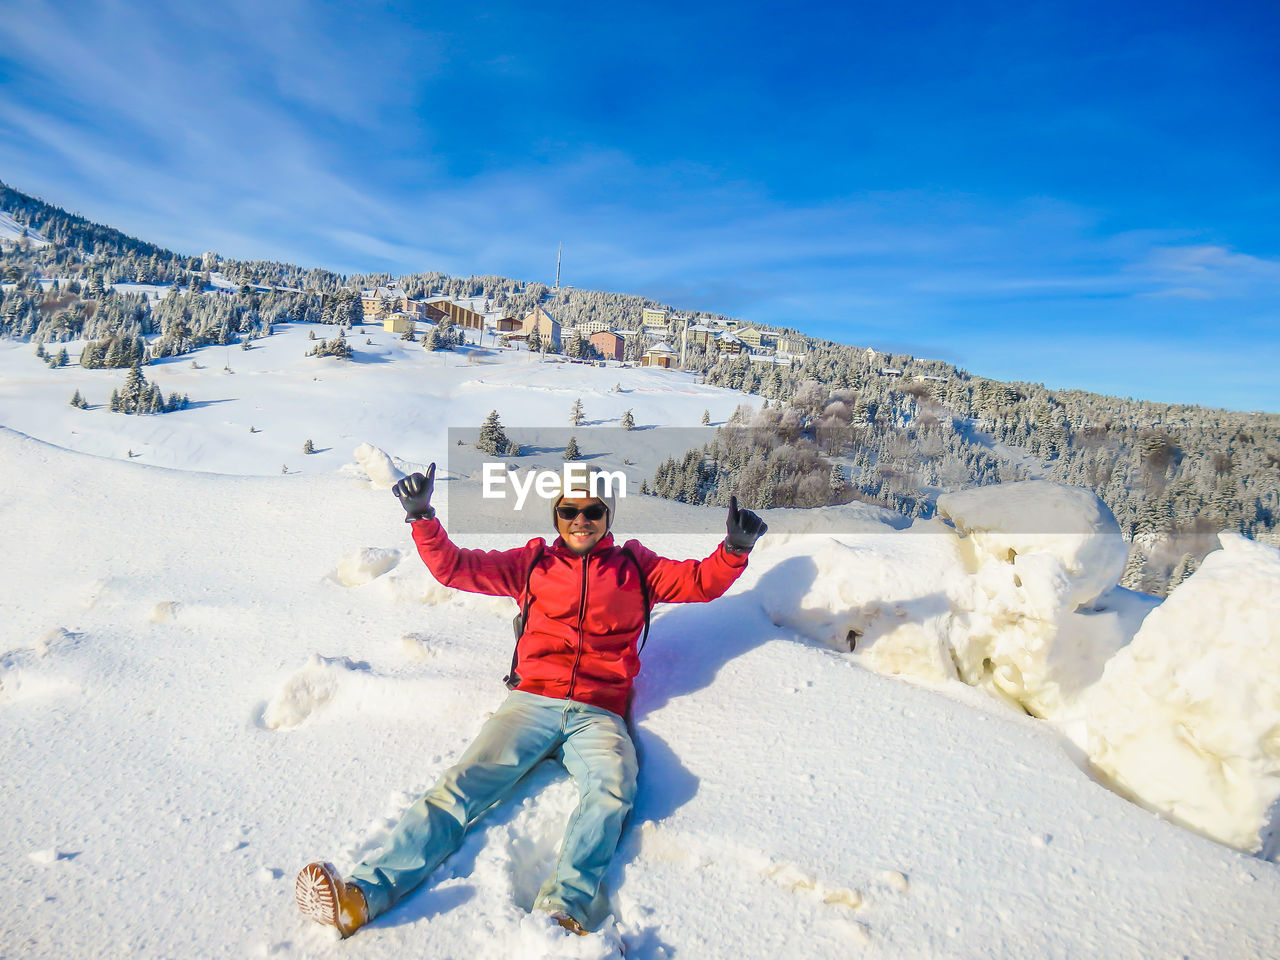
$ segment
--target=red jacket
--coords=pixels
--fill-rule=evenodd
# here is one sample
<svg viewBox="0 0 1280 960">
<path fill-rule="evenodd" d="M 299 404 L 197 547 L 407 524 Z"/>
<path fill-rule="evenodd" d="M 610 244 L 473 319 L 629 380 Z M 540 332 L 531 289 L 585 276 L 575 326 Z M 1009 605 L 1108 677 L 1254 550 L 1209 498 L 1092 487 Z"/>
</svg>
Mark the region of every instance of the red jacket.
<svg viewBox="0 0 1280 960">
<path fill-rule="evenodd" d="M 585 557 L 575 553 L 559 538 L 549 546 L 539 537 L 522 547 L 501 552 L 457 548 L 437 519 L 414 521 L 411 532 L 423 560 L 440 584 L 469 592 L 512 597 L 523 605 L 526 577 L 536 556 L 542 554 L 528 579 L 531 600 L 523 634 L 518 643 L 518 690 L 559 699 L 575 699 L 624 715 L 634 678 L 640 665 L 636 644 L 644 625 L 643 602 L 637 569 L 607 533 Z M 633 539 L 626 544 L 645 573 L 651 602 L 706 602 L 721 596 L 746 568 L 747 555 L 729 553 L 722 544 L 705 560 L 676 561 L 659 556 Z"/>
</svg>

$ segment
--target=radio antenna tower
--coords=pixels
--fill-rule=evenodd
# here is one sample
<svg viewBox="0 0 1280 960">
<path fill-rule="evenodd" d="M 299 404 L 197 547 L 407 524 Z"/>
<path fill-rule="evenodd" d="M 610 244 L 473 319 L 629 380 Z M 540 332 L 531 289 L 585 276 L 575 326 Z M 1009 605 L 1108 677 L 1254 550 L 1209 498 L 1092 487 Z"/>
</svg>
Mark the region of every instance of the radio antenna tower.
<svg viewBox="0 0 1280 960">
<path fill-rule="evenodd" d="M 558 245 L 557 261 L 557 265 L 555 285 L 555 289 L 558 290 L 560 285 L 561 263 L 562 246 L 563 246 L 562 242 Z"/>
</svg>

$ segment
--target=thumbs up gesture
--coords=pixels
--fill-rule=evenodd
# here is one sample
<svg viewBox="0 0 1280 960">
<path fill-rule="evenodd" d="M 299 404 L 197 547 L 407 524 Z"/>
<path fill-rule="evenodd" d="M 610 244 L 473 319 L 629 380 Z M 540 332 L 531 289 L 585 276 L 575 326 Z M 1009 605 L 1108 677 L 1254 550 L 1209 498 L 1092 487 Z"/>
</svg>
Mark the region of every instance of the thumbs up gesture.
<svg viewBox="0 0 1280 960">
<path fill-rule="evenodd" d="M 729 552 L 742 554 L 750 552 L 757 540 L 767 532 L 767 524 L 755 513 L 746 509 L 739 509 L 736 496 L 731 496 L 727 524 L 726 548 Z"/>
</svg>

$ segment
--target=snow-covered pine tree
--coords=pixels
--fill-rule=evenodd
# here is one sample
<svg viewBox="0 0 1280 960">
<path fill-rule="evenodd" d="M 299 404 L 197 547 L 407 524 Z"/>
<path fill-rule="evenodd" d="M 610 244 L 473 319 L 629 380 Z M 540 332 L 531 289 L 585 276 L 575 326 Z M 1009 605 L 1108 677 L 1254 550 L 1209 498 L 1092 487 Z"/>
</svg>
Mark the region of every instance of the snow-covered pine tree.
<svg viewBox="0 0 1280 960">
<path fill-rule="evenodd" d="M 574 427 L 581 425 L 584 418 L 584 412 L 581 398 L 576 398 L 572 407 L 570 415 L 570 421 Z"/>
<path fill-rule="evenodd" d="M 302 453 L 309 455 L 315 452 L 312 440 L 308 438 L 304 443 L 302 449 Z"/>
<path fill-rule="evenodd" d="M 628 409 L 623 414 L 620 425 L 625 430 L 630 431 L 635 428 L 635 421 L 632 410 Z"/>
<path fill-rule="evenodd" d="M 709 426 L 711 421 L 710 422 L 710 417 L 709 410 L 704 410 L 700 420 L 700 423 L 704 426 Z"/>
<path fill-rule="evenodd" d="M 571 436 L 565 449 L 563 456 L 564 461 L 576 461 L 580 459 L 581 455 L 575 436 Z"/>
<path fill-rule="evenodd" d="M 497 409 L 491 411 L 481 426 L 476 447 L 484 452 L 494 456 L 508 455 L 507 450 L 512 445 L 500 421 Z"/>
<path fill-rule="evenodd" d="M 461 342 L 462 336 L 461 332 L 456 329 L 452 317 L 445 316 L 439 321 L 436 328 L 437 338 L 437 345 L 435 349 L 442 350 L 452 350 Z"/>
<path fill-rule="evenodd" d="M 841 495 L 846 487 L 848 482 L 842 466 L 837 463 L 833 463 L 830 472 L 828 486 L 833 499 Z"/>
<path fill-rule="evenodd" d="M 85 409 L 88 405 L 77 388 L 69 404 L 79 409 Z"/>
</svg>

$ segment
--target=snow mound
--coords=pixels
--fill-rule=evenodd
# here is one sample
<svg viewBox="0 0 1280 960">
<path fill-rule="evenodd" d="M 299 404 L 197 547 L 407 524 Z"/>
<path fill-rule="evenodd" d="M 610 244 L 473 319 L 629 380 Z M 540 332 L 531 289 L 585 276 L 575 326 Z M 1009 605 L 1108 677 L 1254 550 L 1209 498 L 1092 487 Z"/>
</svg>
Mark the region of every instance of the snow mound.
<svg viewBox="0 0 1280 960">
<path fill-rule="evenodd" d="M 982 487 L 938 497 L 938 514 L 952 522 L 960 535 L 968 540 L 978 562 L 993 560 L 1018 566 L 1020 559 L 1028 555 L 1034 559 L 1022 561 L 1023 566 L 1033 565 L 1032 579 L 1053 592 L 1036 598 L 1040 603 L 1058 606 L 1059 580 L 1071 609 L 1088 604 L 1118 584 L 1129 553 L 1112 511 L 1090 490 L 1042 481 L 1026 481 Z"/>
<path fill-rule="evenodd" d="M 41 866 L 50 866 L 62 859 L 62 855 L 57 848 L 49 848 L 35 851 L 28 852 L 28 859 L 32 862 Z"/>
<path fill-rule="evenodd" d="M 407 474 L 396 467 L 389 455 L 379 448 L 367 443 L 363 443 L 354 450 L 355 461 L 375 489 L 389 489 Z"/>
<path fill-rule="evenodd" d="M 887 551 L 883 534 L 855 538 L 851 544 L 828 539 L 815 548 L 800 538 L 776 546 L 777 553 L 792 552 L 792 556 L 777 561 L 769 574 L 769 589 L 763 592 L 763 607 L 773 622 L 837 650 L 860 652 L 874 669 L 887 674 L 904 674 L 939 683 L 957 677 L 950 652 L 952 605 L 949 595 L 964 572 L 954 536 L 940 527 L 937 535 L 906 536 Z M 935 591 L 920 591 L 921 582 L 938 585 Z"/>
<path fill-rule="evenodd" d="M 158 624 L 171 622 L 175 619 L 180 608 L 181 604 L 175 601 L 162 601 L 155 604 L 152 608 L 148 616 L 150 622 Z"/>
<path fill-rule="evenodd" d="M 1280 816 L 1280 550 L 1228 532 L 1218 535 L 1223 549 L 1209 554 L 1199 569 L 1148 615 L 1130 645 L 1107 663 L 1103 677 L 1085 699 L 1088 756 L 1125 794 L 1175 821 L 1243 851 L 1275 857 Z"/>
<path fill-rule="evenodd" d="M 263 724 L 270 729 L 291 729 L 299 725 L 314 713 L 332 701 L 351 673 L 366 667 L 345 657 L 328 658 L 313 653 L 303 668 L 288 679 L 266 705 L 262 715 Z"/>
<path fill-rule="evenodd" d="M 958 596 L 958 631 L 951 637 L 956 667 L 964 682 L 985 688 L 1042 718 L 1060 714 L 1100 675 L 1107 660 L 1128 640 L 1120 618 L 1096 615 L 1103 594 L 1116 588 L 1127 558 L 1127 548 L 1111 510 L 1091 491 L 1036 480 L 979 488 L 938 498 L 939 514 L 953 523 L 967 575 L 967 596 Z"/>
<path fill-rule="evenodd" d="M 830 540 L 816 549 L 782 545 L 798 554 L 774 567 L 764 608 L 774 621 L 836 649 L 854 651 L 875 671 L 938 683 L 957 678 L 1041 717 L 1060 715 L 1100 675 L 1107 660 L 1129 640 L 1135 625 L 1109 608 L 1104 593 L 1116 587 L 1127 553 L 1111 511 L 1089 491 L 1036 481 L 1000 485 L 941 498 L 940 509 L 955 525 L 923 520 L 888 550 L 882 537 L 851 537 L 849 543 Z"/>
<path fill-rule="evenodd" d="M 398 565 L 404 554 L 399 549 L 367 547 L 356 551 L 342 560 L 330 575 L 333 580 L 344 586 L 352 587 L 366 584 L 378 578 Z"/>
</svg>

